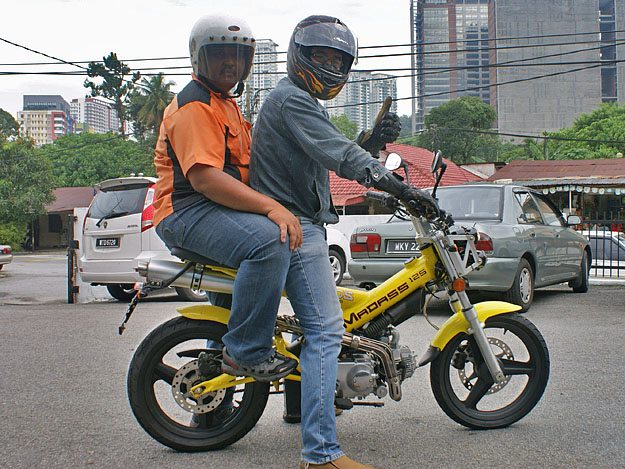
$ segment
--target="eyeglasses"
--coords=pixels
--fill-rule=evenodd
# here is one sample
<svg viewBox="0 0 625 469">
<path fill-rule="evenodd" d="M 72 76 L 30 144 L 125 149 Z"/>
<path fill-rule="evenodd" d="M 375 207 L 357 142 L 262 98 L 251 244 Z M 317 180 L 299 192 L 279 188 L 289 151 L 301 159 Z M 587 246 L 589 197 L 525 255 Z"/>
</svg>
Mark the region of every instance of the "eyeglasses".
<svg viewBox="0 0 625 469">
<path fill-rule="evenodd" d="M 310 56 L 311 59 L 319 65 L 328 66 L 333 69 L 338 70 L 342 68 L 343 64 L 343 60 L 342 56 L 338 55 L 330 56 L 324 53 L 320 52 L 313 52 Z"/>
</svg>

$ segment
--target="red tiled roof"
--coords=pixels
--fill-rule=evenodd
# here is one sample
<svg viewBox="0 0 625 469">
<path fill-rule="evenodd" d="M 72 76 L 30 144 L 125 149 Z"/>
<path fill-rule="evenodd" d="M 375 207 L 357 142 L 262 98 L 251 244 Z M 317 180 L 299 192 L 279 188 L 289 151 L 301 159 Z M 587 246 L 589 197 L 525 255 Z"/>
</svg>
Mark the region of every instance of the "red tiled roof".
<svg viewBox="0 0 625 469">
<path fill-rule="evenodd" d="M 434 186 L 434 179 L 430 171 L 433 156 L 432 152 L 426 149 L 403 144 L 387 144 L 387 153 L 393 152 L 398 153 L 407 164 L 410 181 L 411 185 L 422 188 Z M 356 182 L 337 177 L 334 172 L 330 172 L 330 187 L 334 205 L 339 206 L 356 204 L 364 201 L 363 193 L 370 190 Z M 444 159 L 447 168 L 440 185 L 457 185 L 482 179 L 458 166 L 449 160 Z M 397 174 L 404 175 L 403 170 L 399 170 Z M 382 158 L 386 158 L 383 153 Z"/>
<path fill-rule="evenodd" d="M 94 195 L 94 189 L 91 187 L 66 187 L 64 188 L 58 188 L 53 191 L 55 199 L 52 203 L 48 204 L 45 208 L 48 213 L 57 212 L 68 211 L 78 207 L 88 207 Z"/>
<path fill-rule="evenodd" d="M 544 179 L 598 178 L 621 178 L 625 177 L 625 159 L 621 158 L 608 159 L 572 160 L 518 160 L 512 161 L 506 166 L 497 171 L 489 180 L 494 181 L 502 179 L 509 179 L 513 181 L 524 181 Z"/>
</svg>

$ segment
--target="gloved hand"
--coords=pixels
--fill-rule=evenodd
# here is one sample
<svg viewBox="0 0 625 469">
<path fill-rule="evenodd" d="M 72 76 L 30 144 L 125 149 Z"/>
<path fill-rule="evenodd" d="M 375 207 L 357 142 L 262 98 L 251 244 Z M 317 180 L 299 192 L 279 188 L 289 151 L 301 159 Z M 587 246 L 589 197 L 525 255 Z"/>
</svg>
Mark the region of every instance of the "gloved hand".
<svg viewBox="0 0 625 469">
<path fill-rule="evenodd" d="M 401 126 L 399 118 L 394 112 L 387 112 L 379 123 L 375 125 L 371 132 L 369 139 L 362 143 L 365 133 L 361 132 L 356 141 L 359 145 L 373 156 L 377 158 L 380 150 L 385 148 L 386 144 L 394 142 L 398 137 L 401 130 Z"/>
<path fill-rule="evenodd" d="M 428 220 L 434 220 L 440 216 L 440 210 L 436 201 L 431 195 L 424 191 L 412 187 L 404 183 L 393 173 L 389 172 L 373 184 L 374 188 L 387 192 L 401 200 L 409 207 L 417 211 Z"/>
</svg>

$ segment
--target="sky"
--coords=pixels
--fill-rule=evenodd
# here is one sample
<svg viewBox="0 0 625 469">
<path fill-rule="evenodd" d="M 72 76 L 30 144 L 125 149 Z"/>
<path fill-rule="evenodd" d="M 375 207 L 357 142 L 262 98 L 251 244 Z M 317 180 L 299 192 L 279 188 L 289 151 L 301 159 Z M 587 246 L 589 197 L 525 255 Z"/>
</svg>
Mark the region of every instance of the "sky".
<svg viewBox="0 0 625 469">
<path fill-rule="evenodd" d="M 3 6 L 0 18 L 0 38 L 7 40 L 67 61 L 99 61 L 112 50 L 121 59 L 188 56 L 188 36 L 195 21 L 201 16 L 215 12 L 239 16 L 249 23 L 257 39 L 271 39 L 278 44 L 278 51 L 285 51 L 293 28 L 302 19 L 311 14 L 323 14 L 339 17 L 356 35 L 361 46 L 393 44 L 406 44 L 410 42 L 410 0 L 317 0 L 310 2 L 279 0 L 109 0 L 105 2 L 92 0 L 2 0 Z M 0 75 L 0 107 L 14 115 L 22 108 L 22 94 L 60 94 L 68 101 L 86 94 L 87 89 L 82 86 L 85 76 L 20 75 L 16 76 Z M 0 41 L 0 71 L 66 71 L 79 69 L 70 65 L 10 66 L 6 64 L 41 62 L 53 62 L 46 57 Z M 410 66 L 410 58 L 406 56 L 395 58 L 361 59 L 354 69 L 374 69 Z M 411 96 L 410 78 L 399 78 L 398 83 L 398 98 Z M 361 51 L 361 55 L 374 53 L 409 52 L 409 47 L 392 49 L 377 49 Z M 179 91 L 189 80 L 184 75 L 167 78 L 175 83 L 172 91 Z M 398 101 L 398 114 L 409 114 L 411 109 L 410 100 Z M 187 60 L 153 62 L 150 66 L 189 65 Z M 141 66 L 148 66 L 146 62 L 141 62 Z"/>
</svg>

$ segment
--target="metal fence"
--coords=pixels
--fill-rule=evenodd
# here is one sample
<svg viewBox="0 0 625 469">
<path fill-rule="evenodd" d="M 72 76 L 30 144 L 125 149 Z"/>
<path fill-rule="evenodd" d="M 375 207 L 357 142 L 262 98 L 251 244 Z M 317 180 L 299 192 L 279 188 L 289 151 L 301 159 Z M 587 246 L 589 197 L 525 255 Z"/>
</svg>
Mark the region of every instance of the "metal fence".
<svg viewBox="0 0 625 469">
<path fill-rule="evenodd" d="M 607 219 L 584 219 L 584 223 L 582 232 L 589 241 L 592 254 L 592 262 L 590 274 L 600 277 L 625 278 L 625 220 L 621 219 Z"/>
</svg>

